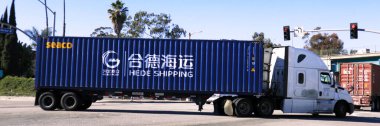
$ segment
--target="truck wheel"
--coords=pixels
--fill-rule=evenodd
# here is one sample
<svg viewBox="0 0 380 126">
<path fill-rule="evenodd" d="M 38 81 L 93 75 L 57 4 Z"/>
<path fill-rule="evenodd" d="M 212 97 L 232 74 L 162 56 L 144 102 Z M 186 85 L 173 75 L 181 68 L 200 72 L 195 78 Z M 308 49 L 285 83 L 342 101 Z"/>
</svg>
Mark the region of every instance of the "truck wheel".
<svg viewBox="0 0 380 126">
<path fill-rule="evenodd" d="M 334 108 L 334 112 L 336 117 L 341 118 L 342 118 L 346 117 L 347 109 L 348 109 L 346 103 L 342 102 L 338 102 L 338 104 L 337 102 Z"/>
<path fill-rule="evenodd" d="M 219 115 L 225 115 L 224 110 L 224 101 L 226 100 L 221 99 L 217 99 L 219 100 L 213 101 L 214 113 L 214 114 Z"/>
<path fill-rule="evenodd" d="M 238 98 L 233 101 L 234 105 L 234 111 L 236 116 L 239 117 L 246 117 L 251 116 L 253 112 L 253 108 L 252 101 L 250 99 L 244 98 Z"/>
<path fill-rule="evenodd" d="M 39 96 L 39 100 L 38 101 L 41 109 L 42 108 L 44 110 L 52 110 L 56 109 L 57 105 L 58 107 L 58 102 L 54 94 L 50 92 L 45 92 Z"/>
<path fill-rule="evenodd" d="M 274 106 L 272 102 L 270 100 L 266 99 L 259 99 L 256 105 L 255 104 L 254 114 L 261 117 L 271 116 L 273 114 L 274 110 Z"/>
<path fill-rule="evenodd" d="M 83 97 L 82 99 L 83 103 L 78 107 L 78 110 L 82 110 L 80 111 L 87 110 L 92 104 L 92 98 L 90 97 Z"/>
<path fill-rule="evenodd" d="M 234 108 L 233 107 L 233 103 L 231 99 L 226 99 L 224 103 L 223 109 L 224 107 L 224 113 L 229 116 L 233 116 L 234 112 L 233 113 Z"/>
<path fill-rule="evenodd" d="M 61 104 L 62 108 L 66 110 L 67 111 L 73 111 L 78 109 L 82 104 L 81 100 L 76 94 L 72 92 L 67 92 L 69 93 L 65 93 L 62 97 L 61 100 Z"/>
</svg>

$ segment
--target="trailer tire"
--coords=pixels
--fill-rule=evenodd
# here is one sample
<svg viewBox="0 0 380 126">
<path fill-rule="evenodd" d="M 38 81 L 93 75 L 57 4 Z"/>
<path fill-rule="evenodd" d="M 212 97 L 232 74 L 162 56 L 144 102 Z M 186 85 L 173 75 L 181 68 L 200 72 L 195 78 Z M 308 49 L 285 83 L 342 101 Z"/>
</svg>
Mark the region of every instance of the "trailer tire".
<svg viewBox="0 0 380 126">
<path fill-rule="evenodd" d="M 234 105 L 234 114 L 238 117 L 246 117 L 251 116 L 253 112 L 253 108 L 252 101 L 250 99 L 246 98 L 238 98 L 233 101 Z"/>
<path fill-rule="evenodd" d="M 272 102 L 268 99 L 259 99 L 255 105 L 254 114 L 260 117 L 264 117 L 271 116 L 273 114 L 274 110 L 274 106 Z"/>
<path fill-rule="evenodd" d="M 233 103 L 231 99 L 226 99 L 224 102 L 223 109 L 224 107 L 224 113 L 229 116 L 233 116 L 234 114 L 234 108 Z"/>
<path fill-rule="evenodd" d="M 346 115 L 348 110 L 347 104 L 345 103 L 346 102 L 338 101 L 335 106 L 334 109 L 335 116 L 339 118 L 343 118 L 347 116 Z"/>
<path fill-rule="evenodd" d="M 61 98 L 61 102 L 60 100 L 62 108 L 66 110 L 67 111 L 73 111 L 78 110 L 78 109 L 82 104 L 82 102 L 80 98 L 75 93 L 71 92 L 69 92 L 65 93 Z"/>
<path fill-rule="evenodd" d="M 51 92 L 45 92 L 40 95 L 38 100 L 40 108 L 42 108 L 44 110 L 55 110 L 58 105 L 58 100 L 57 100 L 55 95 Z"/>
</svg>

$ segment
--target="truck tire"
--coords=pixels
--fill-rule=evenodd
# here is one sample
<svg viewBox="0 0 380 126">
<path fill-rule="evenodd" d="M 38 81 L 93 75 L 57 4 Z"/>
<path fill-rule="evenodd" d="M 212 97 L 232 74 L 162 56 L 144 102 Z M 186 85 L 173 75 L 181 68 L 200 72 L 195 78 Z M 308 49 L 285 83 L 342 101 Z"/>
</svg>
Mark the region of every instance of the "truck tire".
<svg viewBox="0 0 380 126">
<path fill-rule="evenodd" d="M 233 116 L 234 112 L 233 103 L 231 99 L 226 99 L 224 103 L 223 109 L 224 107 L 224 113 L 229 116 Z"/>
<path fill-rule="evenodd" d="M 52 92 L 45 92 L 40 95 L 38 100 L 40 108 L 42 108 L 44 110 L 55 110 L 58 105 L 58 101 L 55 96 Z"/>
<path fill-rule="evenodd" d="M 252 116 L 253 111 L 253 107 L 252 102 L 250 99 L 246 98 L 238 98 L 233 101 L 234 105 L 234 114 L 238 117 L 245 117 Z"/>
<path fill-rule="evenodd" d="M 348 109 L 347 104 L 344 102 L 337 102 L 334 108 L 334 112 L 336 117 L 341 118 L 347 117 L 346 116 Z"/>
<path fill-rule="evenodd" d="M 82 103 L 81 99 L 74 93 L 72 92 L 68 92 L 66 93 L 61 97 L 61 101 L 60 101 L 62 108 L 66 110 L 67 111 L 74 111 L 78 109 L 82 104 Z"/>
<path fill-rule="evenodd" d="M 266 99 L 259 99 L 257 103 L 255 104 L 254 113 L 256 115 L 260 117 L 264 117 L 271 116 L 273 114 L 274 110 L 274 106 L 272 102 L 270 100 Z"/>
<path fill-rule="evenodd" d="M 214 114 L 217 115 L 225 115 L 224 110 L 224 104 L 225 100 L 223 99 L 219 99 L 214 101 L 213 100 Z"/>
</svg>

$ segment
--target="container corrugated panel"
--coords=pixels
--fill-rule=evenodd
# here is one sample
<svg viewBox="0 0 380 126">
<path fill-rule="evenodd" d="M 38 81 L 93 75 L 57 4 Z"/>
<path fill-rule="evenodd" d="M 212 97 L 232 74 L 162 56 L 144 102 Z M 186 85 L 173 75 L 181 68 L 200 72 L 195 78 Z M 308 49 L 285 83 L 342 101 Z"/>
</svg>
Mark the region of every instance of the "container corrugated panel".
<svg viewBox="0 0 380 126">
<path fill-rule="evenodd" d="M 369 63 L 344 63 L 340 65 L 340 82 L 341 86 L 346 88 L 350 90 L 349 88 L 353 86 L 354 88 L 352 92 L 351 93 L 352 96 L 371 96 L 375 95 L 376 96 L 380 96 L 380 66 Z"/>
<path fill-rule="evenodd" d="M 262 91 L 262 85 L 263 49 L 262 44 L 258 44 L 251 41 L 208 40 L 190 40 L 150 39 L 133 39 L 101 38 L 71 37 L 49 37 L 38 44 L 37 52 L 36 77 L 35 85 L 37 89 L 49 88 L 60 89 L 104 90 L 127 91 L 175 92 L 184 93 L 227 93 L 250 94 L 260 94 Z"/>
</svg>

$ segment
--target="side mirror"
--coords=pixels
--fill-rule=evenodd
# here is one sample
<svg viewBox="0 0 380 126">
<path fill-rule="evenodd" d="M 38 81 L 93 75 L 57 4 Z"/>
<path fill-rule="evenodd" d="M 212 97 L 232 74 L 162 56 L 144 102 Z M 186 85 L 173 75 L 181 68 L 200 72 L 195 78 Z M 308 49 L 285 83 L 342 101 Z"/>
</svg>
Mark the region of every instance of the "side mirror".
<svg viewBox="0 0 380 126">
<path fill-rule="evenodd" d="M 354 90 L 354 86 L 350 86 L 352 87 L 349 87 L 348 93 L 350 93 Z"/>
</svg>

